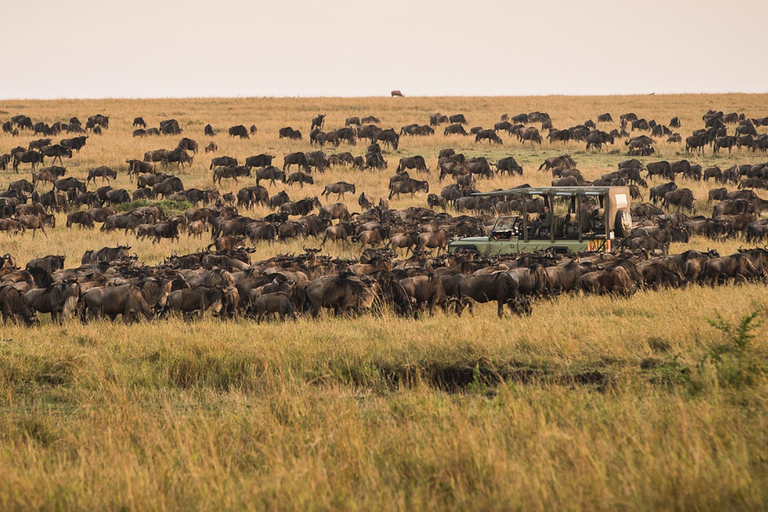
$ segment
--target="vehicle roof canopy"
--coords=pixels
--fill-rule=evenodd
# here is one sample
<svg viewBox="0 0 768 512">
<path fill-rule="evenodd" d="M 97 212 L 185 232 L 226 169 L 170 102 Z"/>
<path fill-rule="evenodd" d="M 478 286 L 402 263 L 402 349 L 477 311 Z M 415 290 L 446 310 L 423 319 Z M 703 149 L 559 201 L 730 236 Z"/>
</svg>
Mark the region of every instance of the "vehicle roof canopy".
<svg viewBox="0 0 768 512">
<path fill-rule="evenodd" d="M 536 195 L 559 196 L 575 196 L 579 195 L 592 196 L 608 196 L 610 191 L 618 192 L 622 189 L 626 189 L 626 187 L 596 186 L 564 187 L 551 187 L 534 187 L 518 188 L 486 192 L 474 193 L 473 196 L 523 196 Z"/>
</svg>

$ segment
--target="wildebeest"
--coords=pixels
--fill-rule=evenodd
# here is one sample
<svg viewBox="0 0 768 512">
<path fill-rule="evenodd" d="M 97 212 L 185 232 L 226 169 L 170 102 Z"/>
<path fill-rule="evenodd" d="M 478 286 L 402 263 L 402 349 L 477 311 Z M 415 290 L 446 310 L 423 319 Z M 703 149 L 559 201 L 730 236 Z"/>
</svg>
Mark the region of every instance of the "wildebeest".
<svg viewBox="0 0 768 512">
<path fill-rule="evenodd" d="M 139 126 L 143 128 L 146 128 L 146 123 L 143 118 L 144 117 L 135 117 L 133 121 L 132 126 Z"/>
<path fill-rule="evenodd" d="M 547 171 L 553 168 L 557 167 L 561 167 L 572 168 L 576 167 L 576 163 L 570 155 L 562 155 L 560 156 L 547 158 L 540 166 L 538 170 L 540 171 L 543 169 Z"/>
<path fill-rule="evenodd" d="M 330 194 L 337 194 L 337 200 L 342 199 L 347 192 L 355 194 L 356 190 L 355 185 L 350 183 L 344 182 L 339 182 L 330 184 L 325 187 L 321 195 L 326 196 L 330 196 Z"/>
<path fill-rule="evenodd" d="M 297 152 L 288 154 L 284 158 L 283 171 L 289 170 L 291 165 L 298 165 L 300 169 L 304 169 L 308 174 L 310 171 L 309 164 L 308 164 L 306 155 L 302 152 Z"/>
<path fill-rule="evenodd" d="M 30 326 L 39 323 L 39 321 L 34 310 L 24 300 L 22 295 L 17 289 L 12 286 L 6 285 L 0 285 L 0 311 L 1 312 L 4 326 L 9 318 L 17 324 L 23 321 L 25 325 Z"/>
<path fill-rule="evenodd" d="M 93 229 L 94 225 L 93 221 L 86 211 L 79 211 L 68 214 L 66 223 L 66 227 L 69 228 L 73 225 L 76 224 L 80 225 L 81 228 L 86 228 Z"/>
<path fill-rule="evenodd" d="M 336 314 L 359 314 L 373 305 L 376 295 L 373 285 L 365 282 L 359 276 L 346 274 L 324 276 L 314 280 L 307 284 L 306 295 L 311 308 L 312 317 L 316 319 L 322 307 L 333 309 Z"/>
<path fill-rule="evenodd" d="M 233 167 L 238 165 L 237 159 L 232 157 L 226 156 L 216 157 L 212 158 L 209 168 L 211 170 L 217 167 Z"/>
<path fill-rule="evenodd" d="M 404 94 L 399 90 L 392 90 L 391 93 L 391 97 L 404 97 Z"/>
<path fill-rule="evenodd" d="M 655 204 L 659 201 L 663 200 L 666 193 L 672 191 L 677 190 L 677 185 L 673 182 L 668 182 L 668 183 L 655 186 L 650 189 L 650 195 L 649 199 Z"/>
<path fill-rule="evenodd" d="M 522 175 L 523 173 L 523 168 L 516 161 L 513 157 L 506 157 L 501 159 L 496 163 L 496 167 L 499 172 L 506 172 L 511 175 L 515 173 Z"/>
<path fill-rule="evenodd" d="M 228 132 L 230 137 L 238 137 L 242 139 L 248 139 L 249 137 L 248 131 L 244 125 L 237 125 L 229 128 Z"/>
<path fill-rule="evenodd" d="M 290 174 L 287 178 L 286 182 L 291 186 L 295 183 L 299 183 L 302 189 L 305 183 L 310 184 L 314 184 L 313 177 L 303 172 L 299 171 Z"/>
<path fill-rule="evenodd" d="M 34 215 L 24 215 L 18 218 L 24 230 L 31 229 L 33 232 L 33 239 L 37 229 L 40 229 L 43 234 L 48 238 L 44 227 L 48 226 L 52 228 L 55 227 L 55 216 L 51 214 L 50 215 L 44 214 L 38 214 Z"/>
<path fill-rule="evenodd" d="M 296 320 L 296 313 L 293 305 L 287 293 L 283 292 L 276 292 L 272 293 L 267 293 L 251 298 L 251 313 L 256 316 L 257 323 L 261 322 L 265 316 L 275 313 L 279 315 L 280 321 L 284 321 L 286 316 Z"/>
<path fill-rule="evenodd" d="M 30 260 L 26 265 L 26 269 L 41 268 L 52 274 L 55 272 L 64 268 L 64 262 L 67 256 L 61 255 L 49 255 L 44 257 Z"/>
<path fill-rule="evenodd" d="M 393 129 L 383 130 L 376 135 L 376 140 L 381 142 L 395 150 L 399 149 L 398 148 L 399 142 L 399 135 Z"/>
<path fill-rule="evenodd" d="M 82 299 L 81 320 L 84 322 L 92 318 L 99 318 L 106 316 L 114 321 L 117 315 L 122 315 L 122 319 L 125 324 L 140 320 L 142 316 L 148 320 L 152 318 L 152 311 L 138 287 L 132 284 L 124 284 L 116 286 L 92 288 L 83 294 Z"/>
<path fill-rule="evenodd" d="M 302 135 L 299 130 L 295 130 L 291 127 L 284 127 L 279 130 L 279 138 L 288 138 L 294 140 L 302 140 Z"/>
<path fill-rule="evenodd" d="M 537 143 L 542 144 L 542 139 L 538 129 L 532 126 L 529 126 L 523 131 L 519 134 L 519 138 L 522 143 L 525 143 L 525 141 L 530 141 L 533 143 Z"/>
<path fill-rule="evenodd" d="M 489 130 L 481 130 L 476 133 L 476 137 L 475 142 L 479 142 L 484 139 L 487 139 L 489 143 L 493 142 L 499 144 L 503 143 L 502 139 L 498 136 L 494 130 L 487 129 Z"/>
<path fill-rule="evenodd" d="M 17 152 L 13 154 L 13 170 L 18 173 L 20 163 L 30 163 L 31 165 L 32 171 L 34 171 L 37 164 L 40 163 L 42 164 L 44 160 L 44 155 L 36 150 L 29 151 Z"/>
<path fill-rule="evenodd" d="M 107 181 L 109 184 L 109 178 L 116 179 L 117 177 L 117 171 L 105 166 L 101 166 L 88 170 L 88 177 L 85 184 L 88 184 L 92 179 L 95 183 L 95 178 L 100 178 Z"/>
<path fill-rule="evenodd" d="M 687 188 L 683 188 L 664 193 L 662 204 L 666 207 L 675 207 L 679 210 L 684 208 L 694 213 L 694 197 L 692 191 Z"/>
<path fill-rule="evenodd" d="M 270 165 L 271 166 L 258 168 L 256 171 L 256 183 L 258 186 L 261 180 L 270 180 L 270 186 L 276 185 L 276 180 L 285 181 L 286 177 L 284 172 L 280 170 L 275 167 Z"/>
<path fill-rule="evenodd" d="M 159 126 L 159 131 L 164 135 L 177 135 L 183 132 L 177 120 L 173 119 L 169 119 L 160 121 Z"/>
<path fill-rule="evenodd" d="M 325 114 L 319 114 L 314 118 L 313 119 L 312 118 L 310 131 L 316 129 L 322 129 L 324 124 L 324 122 Z"/>
<path fill-rule="evenodd" d="M 444 129 L 444 135 L 455 134 L 465 135 L 469 135 L 464 128 L 462 124 L 451 124 Z"/>
<path fill-rule="evenodd" d="M 396 172 L 400 173 L 407 169 L 414 169 L 422 171 L 429 173 L 425 160 L 422 156 L 417 155 L 412 157 L 405 157 L 401 158 Z"/>
<path fill-rule="evenodd" d="M 235 183 L 238 183 L 238 177 L 251 177 L 251 172 L 249 168 L 244 166 L 225 166 L 223 167 L 215 167 L 213 174 L 213 183 L 217 183 L 221 186 L 221 180 L 225 178 L 230 179 L 234 179 Z"/>
<path fill-rule="evenodd" d="M 469 277 L 458 284 L 456 291 L 456 298 L 458 299 L 457 312 L 460 316 L 464 307 L 469 303 L 472 312 L 472 302 L 484 303 L 493 301 L 497 301 L 497 312 L 499 317 L 503 317 L 503 307 L 506 303 L 512 313 L 521 314 L 530 313 L 530 305 L 526 298 L 521 296 L 514 280 L 510 275 L 504 272 L 495 272 L 497 273 Z"/>
<path fill-rule="evenodd" d="M 68 282 L 53 284 L 45 288 L 37 288 L 27 291 L 24 297 L 24 302 L 35 311 L 42 313 L 50 313 L 52 321 L 61 321 L 63 317 L 69 317 L 74 311 L 78 300 L 80 287 L 76 282 Z"/>
<path fill-rule="evenodd" d="M 429 185 L 426 180 L 422 181 L 411 179 L 406 180 L 408 181 L 396 182 L 390 186 L 390 193 L 388 197 L 391 200 L 395 195 L 399 198 L 401 193 L 409 193 L 413 196 L 417 191 L 423 191 L 427 193 L 429 192 Z"/>
</svg>

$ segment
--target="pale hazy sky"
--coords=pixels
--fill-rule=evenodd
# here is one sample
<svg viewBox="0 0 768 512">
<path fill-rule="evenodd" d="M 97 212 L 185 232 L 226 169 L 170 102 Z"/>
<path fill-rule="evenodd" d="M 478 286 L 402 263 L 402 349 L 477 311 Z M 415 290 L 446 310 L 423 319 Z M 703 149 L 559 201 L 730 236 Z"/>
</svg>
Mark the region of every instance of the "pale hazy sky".
<svg viewBox="0 0 768 512">
<path fill-rule="evenodd" d="M 527 0 L 523 2 L 478 0 L 419 1 L 415 0 L 284 0 L 272 2 L 229 0 L 0 0 L 3 78 L 0 82 L 0 98 L 196 97 L 206 96 L 377 96 L 398 88 L 408 96 L 444 95 L 614 94 L 700 92 L 768 92 L 768 0 L 714 1 Z"/>
</svg>

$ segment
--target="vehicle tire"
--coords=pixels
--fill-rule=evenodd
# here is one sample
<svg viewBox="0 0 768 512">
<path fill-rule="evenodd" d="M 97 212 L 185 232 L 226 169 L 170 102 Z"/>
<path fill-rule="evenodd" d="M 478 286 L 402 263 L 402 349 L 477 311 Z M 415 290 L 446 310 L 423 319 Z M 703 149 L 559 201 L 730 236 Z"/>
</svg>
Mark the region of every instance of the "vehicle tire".
<svg viewBox="0 0 768 512">
<path fill-rule="evenodd" d="M 632 222 L 630 214 L 627 210 L 619 210 L 616 215 L 614 226 L 614 233 L 617 238 L 626 238 L 630 234 L 632 227 Z"/>
</svg>

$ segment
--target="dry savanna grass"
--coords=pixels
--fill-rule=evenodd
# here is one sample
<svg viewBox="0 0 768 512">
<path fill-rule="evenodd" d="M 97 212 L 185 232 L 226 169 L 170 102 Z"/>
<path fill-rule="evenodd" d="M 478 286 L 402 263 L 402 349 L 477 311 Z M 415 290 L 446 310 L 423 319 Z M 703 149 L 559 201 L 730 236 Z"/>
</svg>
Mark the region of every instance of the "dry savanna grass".
<svg viewBox="0 0 768 512">
<path fill-rule="evenodd" d="M 177 319 L 130 326 L 108 322 L 49 324 L 33 329 L 5 325 L 0 340 L 0 510 L 77 510 L 364 509 L 439 510 L 666 509 L 685 510 L 762 509 L 768 498 L 766 344 L 768 300 L 764 284 L 640 292 L 629 299 L 576 295 L 536 303 L 531 317 L 496 317 L 494 306 L 478 307 L 474 316 L 438 315 L 405 321 L 388 312 L 351 319 L 325 317 L 282 324 L 208 318 L 187 324 Z M 98 101 L 0 101 L 0 120 L 22 113 L 47 123 L 100 113 L 110 116 L 110 130 L 88 139 L 88 145 L 67 164 L 70 174 L 84 179 L 89 168 L 104 164 L 120 171 L 114 186 L 134 190 L 124 172 L 127 158 L 140 158 L 146 150 L 175 147 L 179 137 L 132 138 L 131 120 L 140 115 L 153 127 L 162 119 L 177 118 L 188 136 L 207 146 L 202 126 L 212 123 L 221 154 L 240 158 L 264 152 L 275 154 L 280 167 L 284 153 L 309 149 L 309 120 L 326 112 L 326 128 L 341 127 L 346 116 L 376 114 L 385 128 L 427 122 L 431 112 L 464 113 L 472 126 L 492 127 L 502 113 L 549 111 L 555 127 L 565 128 L 602 114 L 631 112 L 666 124 L 672 116 L 681 117 L 683 137 L 702 125 L 701 116 L 709 107 L 759 118 L 768 115 L 768 95 L 614 97 L 108 100 Z M 584 151 L 583 144 L 524 146 L 504 135 L 502 147 L 474 143 L 474 138 L 444 137 L 441 130 L 433 137 L 401 139 L 400 150 L 385 152 L 389 170 L 361 172 L 339 167 L 316 177 L 316 185 L 288 191 L 293 198 L 319 194 L 325 184 L 344 180 L 376 198 L 387 195 L 387 182 L 401 156 L 420 154 L 427 158 L 431 191 L 441 189 L 435 170 L 438 149 L 451 146 L 469 155 L 514 156 L 525 168 L 523 177 L 500 177 L 478 185 L 482 189 L 548 184 L 552 176 L 535 171 L 546 157 L 570 152 L 588 180 L 610 171 L 627 157 L 622 143 L 600 153 Z M 128 241 L 143 261 L 154 265 L 172 253 L 195 251 L 210 242 L 182 237 L 179 243 L 150 244 L 125 235 L 65 229 L 62 214 L 47 238 L 0 234 L 0 253 L 11 252 L 22 262 L 47 254 L 67 254 L 67 266 L 76 266 L 85 250 Z M 211 186 L 210 156 L 200 152 L 191 168 L 178 172 L 187 187 Z M 705 166 L 766 161 L 766 156 L 741 150 L 732 155 L 687 157 Z M 310 240 L 256 247 L 256 260 L 320 243 Z M 714 241 L 697 238 L 671 249 L 714 247 L 729 254 L 744 240 Z M 659 142 L 653 160 L 686 158 L 682 147 Z M 259 132 L 249 140 L 227 138 L 227 127 L 256 124 Z M 705 192 L 715 185 L 691 182 L 699 211 L 709 214 Z M 0 135 L 0 153 L 37 138 Z M 278 140 L 276 131 L 286 125 L 303 131 L 304 141 Z M 325 249 L 330 255 L 355 256 L 357 247 L 332 244 Z M 426 206 L 425 195 L 393 201 L 393 207 Z M 19 175 L 0 172 L 0 187 L 30 173 L 26 164 Z M 356 196 L 344 202 L 357 212 Z M 349 148 L 361 155 L 364 145 Z"/>
</svg>

